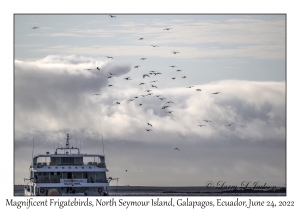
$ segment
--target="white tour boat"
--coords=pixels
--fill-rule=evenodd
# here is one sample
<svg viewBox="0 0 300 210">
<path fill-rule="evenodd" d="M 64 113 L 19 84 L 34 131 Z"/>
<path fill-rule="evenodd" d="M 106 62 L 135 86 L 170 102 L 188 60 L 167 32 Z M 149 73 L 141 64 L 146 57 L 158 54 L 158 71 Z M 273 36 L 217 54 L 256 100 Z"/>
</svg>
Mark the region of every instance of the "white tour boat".
<svg viewBox="0 0 300 210">
<path fill-rule="evenodd" d="M 107 180 L 106 174 L 107 170 L 105 160 L 105 156 L 96 154 L 81 154 L 79 148 L 69 147 L 69 134 L 67 134 L 66 143 L 66 147 L 57 148 L 54 154 L 47 153 L 34 156 L 31 164 L 29 168 L 30 174 L 30 178 L 24 179 L 24 194 L 28 196 L 47 196 L 48 190 L 56 188 L 62 196 L 97 196 L 108 195 L 109 182 L 113 180 L 110 176 Z"/>
</svg>

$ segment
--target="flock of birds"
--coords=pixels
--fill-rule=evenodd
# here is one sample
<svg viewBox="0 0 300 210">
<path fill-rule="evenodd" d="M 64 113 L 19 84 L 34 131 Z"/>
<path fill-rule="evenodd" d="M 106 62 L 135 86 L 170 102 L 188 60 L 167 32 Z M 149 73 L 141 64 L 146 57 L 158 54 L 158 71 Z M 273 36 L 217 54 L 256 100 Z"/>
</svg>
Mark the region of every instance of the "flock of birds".
<svg viewBox="0 0 300 210">
<path fill-rule="evenodd" d="M 145 91 L 146 93 L 139 96 L 135 96 L 135 97 L 127 100 L 131 102 L 137 99 L 141 96 L 142 97 L 147 97 L 153 95 L 162 101 L 166 99 L 160 95 L 154 95 L 153 90 L 149 89 Z M 154 76 L 163 74 L 161 72 L 153 71 L 149 71 L 148 73 L 141 75 L 144 80 L 147 76 L 148 78 L 152 76 Z M 165 113 L 170 114 L 175 111 L 168 110 L 169 106 L 170 108 L 171 106 L 166 104 L 174 104 L 174 102 L 172 101 L 166 101 L 162 107 L 161 109 L 167 110 Z M 160 82 L 157 80 L 153 80 L 149 82 L 151 86 L 151 88 L 158 88 L 157 86 L 152 83 Z M 98 67 L 97 67 L 93 69 L 88 68 L 83 70 L 94 71 L 100 71 L 102 70 Z M 118 75 L 116 75 L 110 72 L 108 72 L 109 74 L 107 78 L 108 79 L 110 79 Z M 130 77 L 126 77 L 123 79 L 128 81 L 133 79 Z M 141 86 L 146 85 L 145 81 L 138 84 Z M 216 95 L 222 93 L 220 92 L 214 92 L 210 94 Z M 147 126 L 153 127 L 152 123 L 147 122 Z M 148 128 L 144 129 L 148 132 L 153 131 L 152 129 Z M 115 59 L 111 56 L 104 56 L 108 59 Z M 115 105 L 120 105 L 121 103 L 122 102 L 119 101 L 115 102 Z M 99 96 L 102 94 L 100 93 L 96 93 L 92 95 L 95 96 Z M 213 121 L 207 120 L 202 120 L 207 123 L 211 123 Z M 200 124 L 196 126 L 202 127 L 207 126 L 204 124 Z M 175 55 L 179 53 L 181 53 L 177 51 L 176 51 L 171 52 Z M 169 31 L 173 28 L 165 28 L 163 30 Z M 181 72 L 184 70 L 178 69 L 177 68 L 176 72 Z M 114 15 L 108 15 L 112 18 L 116 18 L 116 16 Z M 138 65 L 137 65 L 133 67 L 135 68 L 139 68 L 142 66 Z M 141 60 L 145 60 L 148 58 L 143 57 L 139 59 Z M 235 123 L 230 123 L 225 126 L 231 126 Z M 172 65 L 168 67 L 174 68 L 178 66 Z M 137 40 L 141 40 L 139 41 L 146 39 L 142 37 Z M 151 45 L 149 46 L 156 47 L 160 47 L 157 45 Z M 108 88 L 113 86 L 115 85 L 110 84 L 109 83 Z M 40 29 L 37 26 L 32 28 L 33 29 Z M 179 151 L 181 151 L 177 147 L 173 149 Z M 144 104 L 140 103 L 139 102 L 138 106 L 142 106 Z M 187 77 L 185 76 L 181 76 L 181 78 L 185 79 Z M 192 88 L 195 86 L 189 86 L 185 88 Z M 176 78 L 177 77 L 173 77 L 170 79 L 175 80 Z M 199 87 L 196 91 L 202 91 Z"/>
</svg>

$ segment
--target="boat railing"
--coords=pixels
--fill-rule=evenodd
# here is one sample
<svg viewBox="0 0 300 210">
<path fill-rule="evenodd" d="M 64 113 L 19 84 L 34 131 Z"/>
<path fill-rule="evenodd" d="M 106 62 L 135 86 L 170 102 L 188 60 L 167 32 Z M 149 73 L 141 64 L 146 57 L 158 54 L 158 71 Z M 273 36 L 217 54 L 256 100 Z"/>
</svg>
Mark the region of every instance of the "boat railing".
<svg viewBox="0 0 300 210">
<path fill-rule="evenodd" d="M 37 168 L 42 168 L 46 166 L 95 166 L 101 168 L 106 168 L 106 164 L 105 163 L 91 162 L 75 163 L 60 163 L 44 162 L 38 162 L 37 164 Z"/>
<path fill-rule="evenodd" d="M 39 183 L 60 183 L 60 178 L 50 178 L 52 179 L 46 178 L 39 178 L 34 180 L 36 181 L 34 182 Z M 105 179 L 87 179 L 87 183 L 107 183 L 107 180 Z"/>
</svg>

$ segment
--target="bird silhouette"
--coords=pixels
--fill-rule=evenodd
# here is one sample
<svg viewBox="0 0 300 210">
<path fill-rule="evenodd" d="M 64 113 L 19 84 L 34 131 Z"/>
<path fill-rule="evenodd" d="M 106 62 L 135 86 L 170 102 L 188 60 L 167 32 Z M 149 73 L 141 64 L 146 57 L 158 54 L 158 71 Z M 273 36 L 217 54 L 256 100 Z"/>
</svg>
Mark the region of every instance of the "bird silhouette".
<svg viewBox="0 0 300 210">
<path fill-rule="evenodd" d="M 177 78 L 173 77 L 172 80 L 173 78 L 173 80 Z"/>
<path fill-rule="evenodd" d="M 171 53 L 176 54 L 180 52 L 175 52 L 175 51 Z"/>
<path fill-rule="evenodd" d="M 99 67 L 95 67 L 97 68 L 95 69 L 100 71 L 100 68 Z"/>
<path fill-rule="evenodd" d="M 149 131 L 153 131 L 150 129 L 144 129 L 149 132 Z"/>
<path fill-rule="evenodd" d="M 173 68 L 177 66 L 170 66 L 168 67 L 173 67 Z"/>
<path fill-rule="evenodd" d="M 112 15 L 108 15 L 112 18 L 116 18 L 116 16 Z"/>
<path fill-rule="evenodd" d="M 112 85 L 108 85 L 108 87 L 114 86 Z"/>
<path fill-rule="evenodd" d="M 85 70 L 89 70 L 90 71 L 94 69 L 83 69 Z"/>
<path fill-rule="evenodd" d="M 188 88 L 190 88 L 195 86 L 187 86 L 189 87 L 185 87 Z"/>
<path fill-rule="evenodd" d="M 196 91 L 201 91 L 201 89 L 196 89 Z"/>
<path fill-rule="evenodd" d="M 144 60 L 148 58 L 142 58 L 139 60 Z"/>
<path fill-rule="evenodd" d="M 218 94 L 222 92 L 216 92 L 214 93 L 210 93 L 213 94 Z"/>
<path fill-rule="evenodd" d="M 164 28 L 166 29 L 162 29 L 165 30 L 169 30 L 173 28 Z"/>
<path fill-rule="evenodd" d="M 202 127 L 207 125 L 196 125 Z"/>
<path fill-rule="evenodd" d="M 230 126 L 235 123 L 231 123 L 225 126 Z"/>
<path fill-rule="evenodd" d="M 147 125 L 151 125 L 150 126 L 153 127 L 152 124 L 150 124 L 148 121 Z"/>
<path fill-rule="evenodd" d="M 151 86 L 157 88 L 157 86 L 153 85 Z"/>
<path fill-rule="evenodd" d="M 151 81 L 150 83 L 154 82 L 158 82 L 158 80 L 154 80 L 156 81 Z"/>
<path fill-rule="evenodd" d="M 127 78 L 123 78 L 126 80 L 131 80 L 130 77 L 125 77 Z"/>
<path fill-rule="evenodd" d="M 31 29 L 38 29 L 40 27 L 34 27 Z"/>
<path fill-rule="evenodd" d="M 186 78 L 186 76 L 181 77 L 184 78 Z"/>
<path fill-rule="evenodd" d="M 147 90 L 144 92 L 149 92 L 153 90 Z"/>
<path fill-rule="evenodd" d="M 105 56 L 108 58 L 114 59 L 112 58 L 114 57 L 109 56 Z"/>
<path fill-rule="evenodd" d="M 157 45 L 156 45 L 151 45 L 149 46 L 158 47 Z"/>
<path fill-rule="evenodd" d="M 102 94 L 99 93 L 94 94 L 92 95 L 97 95 L 97 96 Z"/>
<path fill-rule="evenodd" d="M 183 71 L 181 70 L 177 70 L 177 72 Z"/>
<path fill-rule="evenodd" d="M 133 67 L 136 68 L 140 67 L 140 65 L 139 65 L 135 66 Z"/>
<path fill-rule="evenodd" d="M 116 102 L 116 104 L 120 104 L 120 102 Z"/>
<path fill-rule="evenodd" d="M 174 148 L 174 150 L 176 150 L 181 151 L 177 148 Z"/>
<path fill-rule="evenodd" d="M 142 85 L 146 83 L 141 83 L 138 85 Z"/>
<path fill-rule="evenodd" d="M 140 106 L 142 106 L 142 104 L 137 105 Z"/>
<path fill-rule="evenodd" d="M 171 113 L 175 111 L 169 111 L 165 113 Z"/>
<path fill-rule="evenodd" d="M 202 121 L 209 122 L 213 122 L 209 120 L 204 120 Z"/>
<path fill-rule="evenodd" d="M 143 77 L 144 79 L 146 76 L 151 77 L 147 74 L 144 74 Z"/>
<path fill-rule="evenodd" d="M 143 40 L 145 38 L 139 38 L 139 40 Z"/>
</svg>

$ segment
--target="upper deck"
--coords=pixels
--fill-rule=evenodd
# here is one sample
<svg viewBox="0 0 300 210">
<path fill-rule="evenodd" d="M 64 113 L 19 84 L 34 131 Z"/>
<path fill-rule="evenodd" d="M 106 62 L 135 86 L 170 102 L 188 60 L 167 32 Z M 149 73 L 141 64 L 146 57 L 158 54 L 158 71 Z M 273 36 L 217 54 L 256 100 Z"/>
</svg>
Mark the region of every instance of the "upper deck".
<svg viewBox="0 0 300 210">
<path fill-rule="evenodd" d="M 34 170 L 44 171 L 44 170 L 48 171 L 50 170 L 57 171 L 55 170 L 64 171 L 70 169 L 76 169 L 76 171 L 79 169 L 106 169 L 105 156 L 97 154 L 81 154 L 79 148 L 73 147 L 69 147 L 69 134 L 67 134 L 67 138 L 66 147 L 57 148 L 54 154 L 51 154 L 47 151 L 46 154 L 41 154 L 34 156 L 30 168 Z"/>
</svg>

